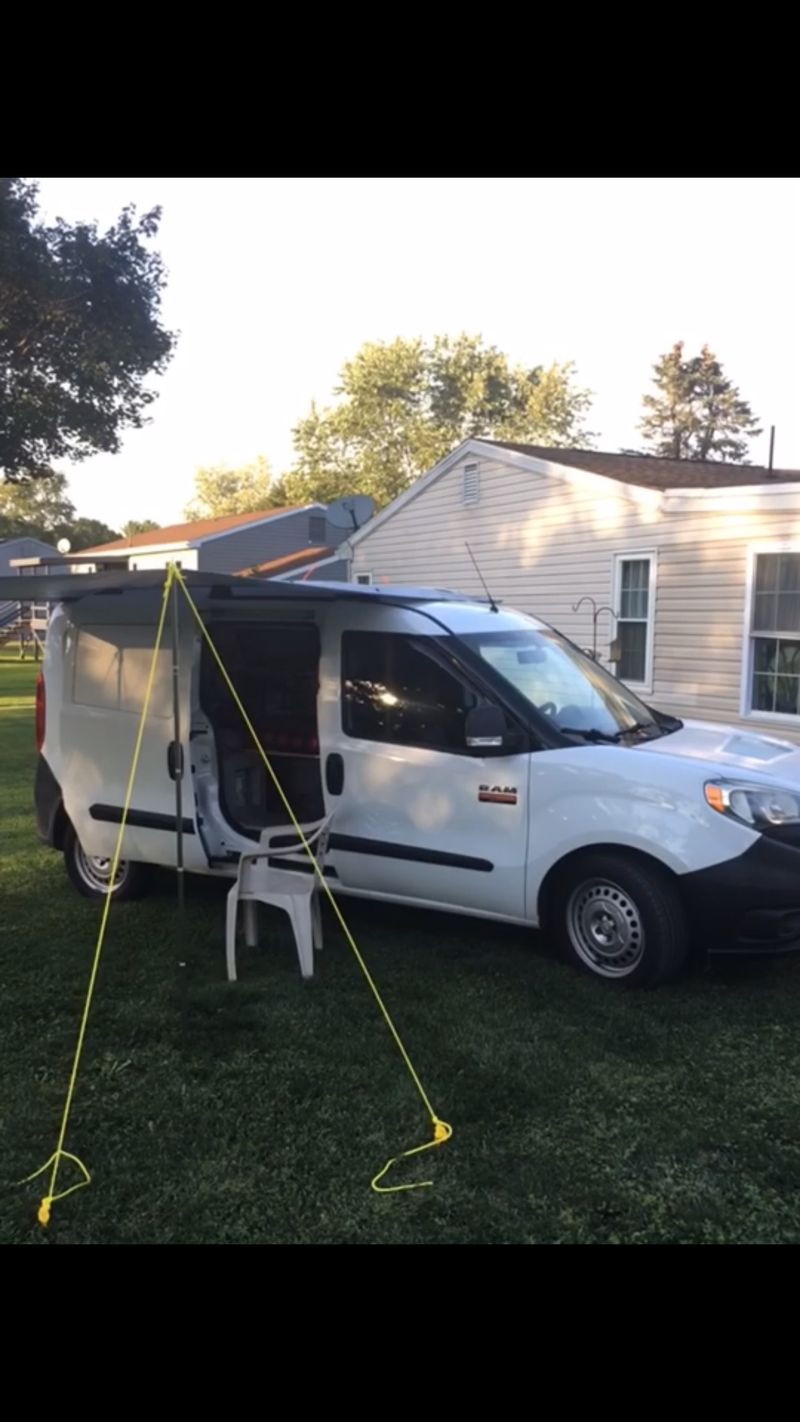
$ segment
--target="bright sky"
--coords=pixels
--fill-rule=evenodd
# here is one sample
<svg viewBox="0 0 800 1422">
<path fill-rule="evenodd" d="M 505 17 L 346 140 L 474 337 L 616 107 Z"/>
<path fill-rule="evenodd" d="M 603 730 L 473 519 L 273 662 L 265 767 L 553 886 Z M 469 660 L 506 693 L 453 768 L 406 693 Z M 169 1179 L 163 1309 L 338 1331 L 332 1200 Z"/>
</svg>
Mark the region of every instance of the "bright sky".
<svg viewBox="0 0 800 1422">
<path fill-rule="evenodd" d="M 478 332 L 514 359 L 529 365 L 573 359 L 580 382 L 596 392 L 589 426 L 599 432 L 598 449 L 636 445 L 636 424 L 654 360 L 680 338 L 693 354 L 707 341 L 766 428 L 751 457 L 766 463 L 769 424 L 777 425 L 775 465 L 800 468 L 800 182 L 768 179 L 592 180 L 82 179 L 40 179 L 45 214 L 111 223 L 125 204 L 164 208 L 158 245 L 170 270 L 164 318 L 181 336 L 147 429 L 126 435 L 123 450 L 67 469 L 77 511 L 118 526 L 130 517 L 176 520 L 192 492 L 193 472 L 199 464 L 247 462 L 262 452 L 279 473 L 292 463 L 291 428 L 313 399 L 328 404 L 341 366 L 366 340 Z"/>
</svg>

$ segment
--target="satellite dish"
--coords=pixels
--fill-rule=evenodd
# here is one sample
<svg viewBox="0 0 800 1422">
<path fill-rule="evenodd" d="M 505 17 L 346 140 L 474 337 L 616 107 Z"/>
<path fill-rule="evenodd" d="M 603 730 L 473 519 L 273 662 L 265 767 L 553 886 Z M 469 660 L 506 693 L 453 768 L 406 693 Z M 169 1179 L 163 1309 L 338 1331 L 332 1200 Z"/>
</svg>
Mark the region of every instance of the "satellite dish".
<svg viewBox="0 0 800 1422">
<path fill-rule="evenodd" d="M 62 555 L 66 555 L 71 549 L 71 543 L 69 539 L 65 537 L 63 537 L 57 541 L 57 551 Z"/>
<path fill-rule="evenodd" d="M 328 506 L 326 514 L 329 523 L 334 527 L 351 533 L 358 529 L 371 518 L 374 507 L 374 502 L 372 498 L 365 495 L 355 494 L 335 501 Z"/>
</svg>

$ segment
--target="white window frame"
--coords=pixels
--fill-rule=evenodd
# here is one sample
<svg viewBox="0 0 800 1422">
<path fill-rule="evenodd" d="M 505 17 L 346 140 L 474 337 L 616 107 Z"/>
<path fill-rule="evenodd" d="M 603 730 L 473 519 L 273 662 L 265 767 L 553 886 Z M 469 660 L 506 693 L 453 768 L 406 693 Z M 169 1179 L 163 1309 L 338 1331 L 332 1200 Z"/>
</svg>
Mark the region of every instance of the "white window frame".
<svg viewBox="0 0 800 1422">
<path fill-rule="evenodd" d="M 740 715 L 742 719 L 779 725 L 800 729 L 800 716 L 781 712 L 762 711 L 752 708 L 754 652 L 754 639 L 752 631 L 752 619 L 754 607 L 756 560 L 760 554 L 791 553 L 800 554 L 800 542 L 796 539 L 783 539 L 749 545 L 747 551 L 746 585 L 741 670 L 740 699 Z"/>
<path fill-rule="evenodd" d="M 359 570 L 353 574 L 353 582 L 362 585 L 372 585 L 374 581 L 374 577 L 372 571 L 363 570 Z"/>
<path fill-rule="evenodd" d="M 613 576 L 611 604 L 616 613 L 620 608 L 622 569 L 623 563 L 634 561 L 648 561 L 649 567 L 648 614 L 646 621 L 645 678 L 642 682 L 626 681 L 634 691 L 652 694 L 654 681 L 655 612 L 656 604 L 657 562 L 657 551 L 652 548 L 639 550 L 631 549 L 615 553 L 613 561 Z M 613 629 L 614 639 L 618 634 L 619 622 L 638 619 L 621 619 L 615 616 L 613 620 Z"/>
<path fill-rule="evenodd" d="M 481 485 L 481 470 L 479 461 L 469 460 L 462 467 L 462 507 L 473 507 L 478 505 L 480 501 Z M 468 471 L 475 474 L 475 489 L 474 496 L 467 497 L 467 477 Z"/>
</svg>

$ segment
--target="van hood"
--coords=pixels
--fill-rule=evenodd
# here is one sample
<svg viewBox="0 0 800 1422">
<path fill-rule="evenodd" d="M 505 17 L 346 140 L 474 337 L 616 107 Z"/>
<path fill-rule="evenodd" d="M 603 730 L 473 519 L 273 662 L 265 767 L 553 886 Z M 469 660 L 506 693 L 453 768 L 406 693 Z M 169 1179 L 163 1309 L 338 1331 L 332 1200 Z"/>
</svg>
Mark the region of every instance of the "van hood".
<svg viewBox="0 0 800 1422">
<path fill-rule="evenodd" d="M 723 773 L 764 775 L 771 779 L 800 785 L 800 746 L 774 738 L 726 725 L 686 720 L 680 730 L 652 740 L 642 742 L 634 747 L 637 752 L 670 755 L 716 763 Z"/>
</svg>

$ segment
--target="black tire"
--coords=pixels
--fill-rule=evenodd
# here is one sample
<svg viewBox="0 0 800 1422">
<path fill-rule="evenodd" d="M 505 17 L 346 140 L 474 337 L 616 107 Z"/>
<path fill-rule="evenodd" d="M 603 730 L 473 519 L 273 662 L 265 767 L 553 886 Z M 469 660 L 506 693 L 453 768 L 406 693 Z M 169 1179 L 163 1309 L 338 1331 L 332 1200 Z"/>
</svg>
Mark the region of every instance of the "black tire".
<svg viewBox="0 0 800 1422">
<path fill-rule="evenodd" d="M 683 968 L 688 952 L 687 922 L 677 889 L 666 871 L 620 852 L 593 851 L 574 859 L 558 878 L 550 898 L 549 923 L 564 958 L 611 989 L 655 988 L 674 979 Z"/>
<path fill-rule="evenodd" d="M 109 865 L 107 860 L 93 859 L 83 851 L 72 824 L 68 823 L 64 834 L 63 851 L 66 872 L 71 882 L 80 894 L 92 900 L 102 900 L 106 895 L 107 889 L 103 887 L 102 864 Z M 139 898 L 146 890 L 146 871 L 144 865 L 126 860 L 120 863 L 117 882 L 112 892 L 115 902 Z"/>
</svg>

